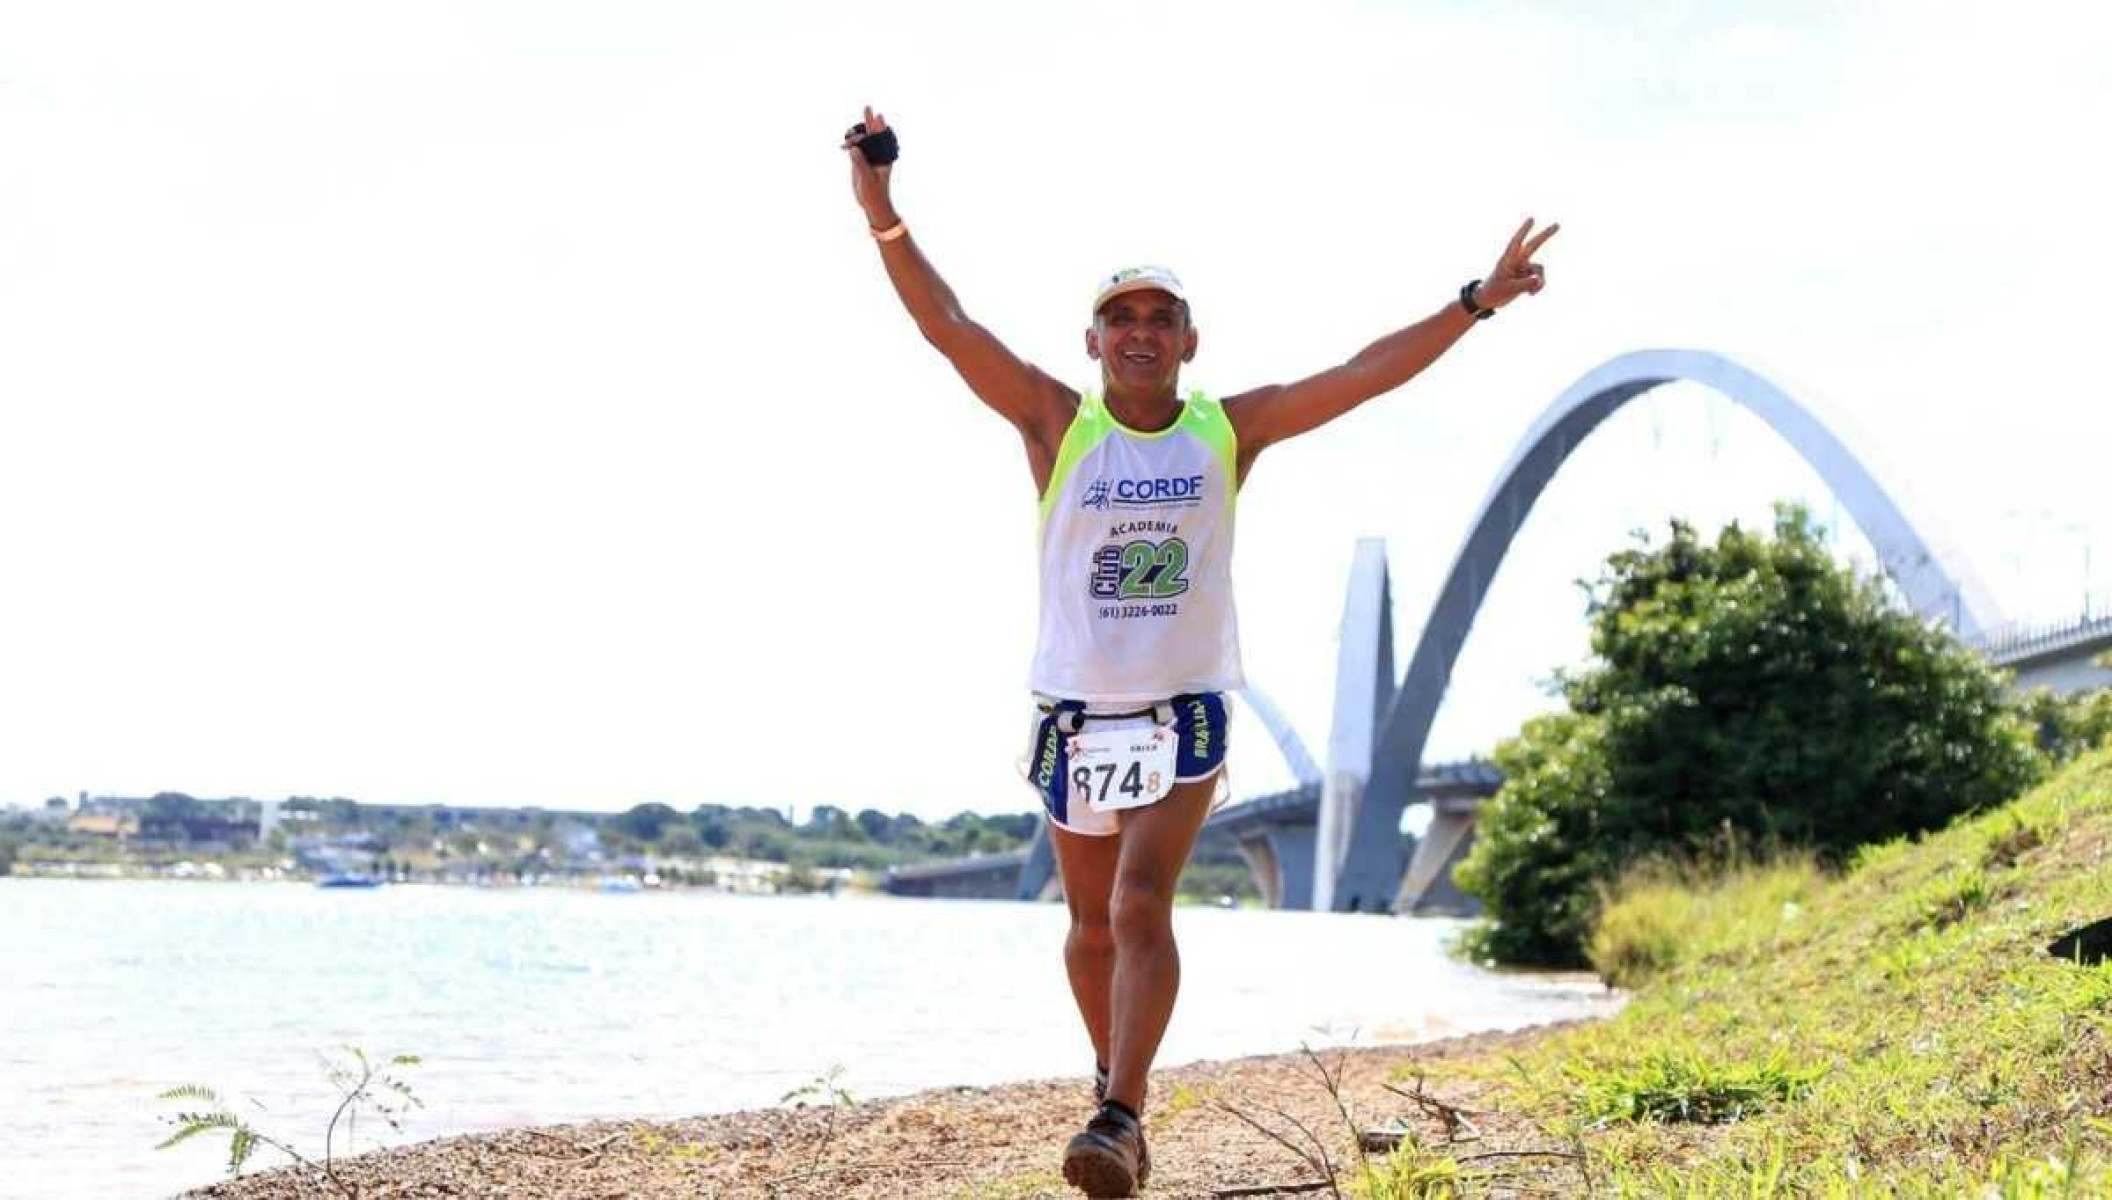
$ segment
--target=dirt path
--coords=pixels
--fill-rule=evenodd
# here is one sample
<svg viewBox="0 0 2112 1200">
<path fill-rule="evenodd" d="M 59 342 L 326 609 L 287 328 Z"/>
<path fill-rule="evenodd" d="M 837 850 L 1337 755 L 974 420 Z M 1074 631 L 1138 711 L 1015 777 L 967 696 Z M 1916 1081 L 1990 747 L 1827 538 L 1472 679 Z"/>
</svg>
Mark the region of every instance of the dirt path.
<svg viewBox="0 0 2112 1200">
<path fill-rule="evenodd" d="M 338 1165 L 338 1176 L 364 1199 L 507 1196 L 546 1200 L 633 1197 L 937 1197 L 1002 1200 L 1073 1196 L 1060 1179 L 1060 1148 L 1090 1112 L 1089 1084 L 1082 1079 L 932 1091 L 836 1109 L 766 1110 L 666 1122 L 600 1123 L 457 1137 L 367 1154 Z M 1156 1073 L 1148 1126 L 1154 1168 L 1147 1197 L 1208 1197 L 1330 1194 L 1317 1167 L 1227 1110 L 1228 1105 L 1309 1148 L 1291 1118 L 1320 1136 L 1337 1170 L 1347 1175 L 1357 1159 L 1353 1139 L 1312 1058 L 1284 1055 L 1195 1064 Z M 1585 1190 L 1577 1165 L 1521 1115 L 1477 1112 L 1468 1118 L 1479 1137 L 1448 1125 L 1437 1106 L 1417 1104 L 1383 1086 L 1405 1068 L 1486 1053 L 1539 1035 L 1525 1030 L 1411 1046 L 1325 1052 L 1320 1061 L 1341 1071 L 1340 1095 L 1359 1128 L 1401 1118 L 1423 1141 L 1477 1170 L 1503 1172 L 1490 1180 L 1498 1194 L 1567 1195 Z M 283 1172 L 200 1189 L 189 1196 L 252 1200 L 349 1194 Z M 1434 1099 L 1468 1109 L 1483 1109 L 1479 1086 L 1440 1081 L 1428 1087 Z"/>
</svg>

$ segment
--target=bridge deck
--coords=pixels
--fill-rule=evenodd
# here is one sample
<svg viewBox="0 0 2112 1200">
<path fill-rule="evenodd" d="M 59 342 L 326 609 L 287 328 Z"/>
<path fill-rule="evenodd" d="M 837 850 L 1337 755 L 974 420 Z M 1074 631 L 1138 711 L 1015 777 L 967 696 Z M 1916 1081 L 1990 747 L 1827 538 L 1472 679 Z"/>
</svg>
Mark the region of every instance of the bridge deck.
<svg viewBox="0 0 2112 1200">
<path fill-rule="evenodd" d="M 1028 855 L 1026 850 L 1015 850 L 926 863 L 913 864 L 891 868 L 887 872 L 888 881 L 919 881 L 981 872 L 1016 871 L 1025 863 Z"/>
<path fill-rule="evenodd" d="M 2112 648 L 2112 614 L 2093 616 L 2087 615 L 2077 619 L 2045 624 L 2013 624 L 1996 630 L 1972 643 L 1997 667 L 2018 666 L 2038 659 L 2096 648 Z"/>
<path fill-rule="evenodd" d="M 1486 760 L 1472 759 L 1458 762 L 1430 764 L 1417 777 L 1417 796 L 1446 811 L 1471 810 L 1496 791 L 1502 781 L 1501 773 Z M 1322 786 L 1315 782 L 1229 804 L 1211 816 L 1205 828 L 1222 828 L 1259 822 L 1284 824 L 1316 822 Z"/>
</svg>

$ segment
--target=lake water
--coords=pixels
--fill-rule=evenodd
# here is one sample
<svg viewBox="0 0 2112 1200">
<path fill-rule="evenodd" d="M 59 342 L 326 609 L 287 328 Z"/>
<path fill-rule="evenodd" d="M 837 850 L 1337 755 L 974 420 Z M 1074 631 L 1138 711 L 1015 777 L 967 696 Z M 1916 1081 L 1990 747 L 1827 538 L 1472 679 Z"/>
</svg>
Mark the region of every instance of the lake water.
<svg viewBox="0 0 2112 1200">
<path fill-rule="evenodd" d="M 260 1128 L 317 1148 L 333 1100 L 316 1055 L 352 1043 L 372 1055 L 419 1054 L 408 1076 L 426 1107 L 413 1113 L 400 1141 L 506 1126 L 629 1116 L 667 1117 L 763 1106 L 840 1065 L 840 1085 L 861 1099 L 939 1086 L 1089 1073 L 1092 1059 L 1059 967 L 1066 920 L 1061 905 L 418 887 L 336 892 L 304 885 L 0 879 L 0 1196 L 163 1196 L 219 1177 L 226 1139 L 215 1136 L 163 1152 L 160 1089 L 195 1081 L 236 1097 Z M 1176 913 L 1185 984 L 1159 1061 L 1169 1064 L 1325 1044 L 1411 1041 L 1611 1011 L 1608 995 L 1588 979 L 1500 975 L 1456 964 L 1441 949 L 1457 922 L 1183 908 Z M 366 1149 L 385 1128 L 363 1123 L 356 1145 Z"/>
</svg>

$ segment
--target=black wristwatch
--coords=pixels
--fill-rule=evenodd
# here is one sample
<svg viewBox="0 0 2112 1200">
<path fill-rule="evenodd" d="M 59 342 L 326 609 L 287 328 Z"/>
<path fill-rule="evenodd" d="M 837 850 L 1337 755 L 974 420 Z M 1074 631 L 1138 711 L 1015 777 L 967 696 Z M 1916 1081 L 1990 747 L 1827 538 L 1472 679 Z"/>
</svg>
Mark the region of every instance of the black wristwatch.
<svg viewBox="0 0 2112 1200">
<path fill-rule="evenodd" d="M 1459 303 L 1475 320 L 1485 320 L 1495 315 L 1495 310 L 1479 307 L 1474 298 L 1474 291 L 1483 280 L 1477 278 L 1463 285 L 1459 292 Z"/>
</svg>

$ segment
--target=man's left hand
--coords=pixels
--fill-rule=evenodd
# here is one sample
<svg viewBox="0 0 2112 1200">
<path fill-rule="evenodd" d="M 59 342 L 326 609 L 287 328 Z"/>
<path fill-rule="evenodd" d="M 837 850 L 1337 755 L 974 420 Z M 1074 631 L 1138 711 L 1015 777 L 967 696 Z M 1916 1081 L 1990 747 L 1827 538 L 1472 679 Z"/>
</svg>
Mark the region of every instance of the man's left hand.
<svg viewBox="0 0 2112 1200">
<path fill-rule="evenodd" d="M 1545 270 L 1541 265 L 1532 261 L 1534 255 L 1560 228 L 1559 224 L 1551 224 L 1537 234 L 1532 234 L 1534 220 L 1528 217 L 1512 237 L 1489 275 L 1474 290 L 1474 299 L 1481 307 L 1491 310 L 1499 309 L 1520 295 L 1537 293 L 1545 286 Z"/>
</svg>

